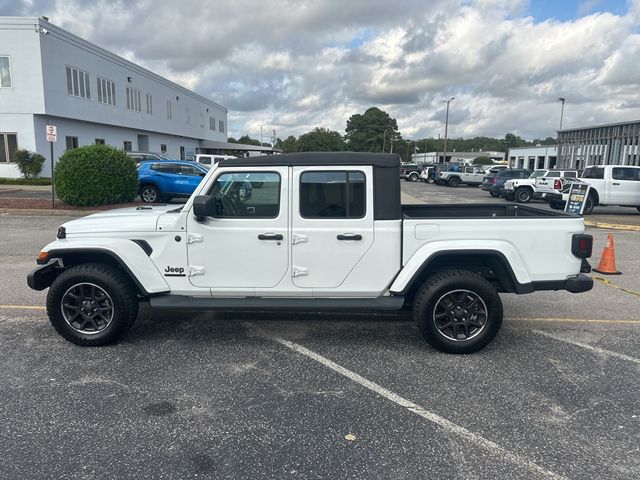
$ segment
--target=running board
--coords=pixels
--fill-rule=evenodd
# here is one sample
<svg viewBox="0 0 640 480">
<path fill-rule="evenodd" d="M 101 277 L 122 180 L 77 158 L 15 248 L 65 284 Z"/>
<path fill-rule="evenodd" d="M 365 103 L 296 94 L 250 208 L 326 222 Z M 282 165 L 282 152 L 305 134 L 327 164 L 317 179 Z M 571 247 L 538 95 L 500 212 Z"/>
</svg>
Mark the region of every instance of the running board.
<svg viewBox="0 0 640 480">
<path fill-rule="evenodd" d="M 276 298 L 254 297 L 222 298 L 208 298 L 171 295 L 150 296 L 150 307 L 161 309 L 212 310 L 278 310 L 287 311 L 292 310 L 315 311 L 377 311 L 384 310 L 389 311 L 400 310 L 404 303 L 404 296 L 389 296 L 374 298 Z"/>
</svg>

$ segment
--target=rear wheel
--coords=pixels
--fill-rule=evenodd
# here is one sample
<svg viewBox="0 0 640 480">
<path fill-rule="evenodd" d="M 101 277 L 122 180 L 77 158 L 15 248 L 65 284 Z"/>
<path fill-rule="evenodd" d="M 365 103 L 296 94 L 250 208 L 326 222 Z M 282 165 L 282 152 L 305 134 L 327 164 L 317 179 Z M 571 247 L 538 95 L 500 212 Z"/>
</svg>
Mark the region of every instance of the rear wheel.
<svg viewBox="0 0 640 480">
<path fill-rule="evenodd" d="M 471 353 L 482 349 L 495 337 L 501 326 L 503 315 L 502 303 L 495 287 L 483 277 L 469 271 L 452 269 L 438 273 L 426 281 L 414 301 L 413 314 L 423 337 L 433 347 L 443 352 L 461 354 Z"/>
<path fill-rule="evenodd" d="M 447 183 L 449 187 L 455 187 L 459 186 L 461 182 L 459 178 L 457 177 L 453 177 L 449 179 Z"/>
<path fill-rule="evenodd" d="M 71 342 L 83 346 L 100 346 L 115 342 L 125 334 L 136 320 L 138 311 L 137 289 L 125 275 L 115 267 L 104 264 L 82 264 L 70 268 L 58 276 L 50 287 L 47 298 L 47 311 L 50 322 L 59 334 Z"/>
<path fill-rule="evenodd" d="M 593 210 L 596 204 L 595 199 L 593 195 L 589 195 L 586 200 L 583 212 L 583 216 L 584 215 L 590 214 Z"/>
<path fill-rule="evenodd" d="M 409 180 L 412 182 L 416 182 L 418 180 L 419 176 L 417 173 L 413 173 L 409 175 Z"/>
<path fill-rule="evenodd" d="M 515 200 L 519 203 L 529 203 L 531 200 L 532 196 L 532 192 L 529 188 L 521 187 L 516 190 L 515 195 Z"/>
</svg>

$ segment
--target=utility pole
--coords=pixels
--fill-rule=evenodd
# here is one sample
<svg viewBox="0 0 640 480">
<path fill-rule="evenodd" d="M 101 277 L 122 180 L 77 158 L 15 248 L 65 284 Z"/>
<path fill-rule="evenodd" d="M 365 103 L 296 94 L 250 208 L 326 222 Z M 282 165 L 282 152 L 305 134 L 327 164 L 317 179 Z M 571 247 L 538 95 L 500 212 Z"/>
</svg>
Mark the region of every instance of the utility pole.
<svg viewBox="0 0 640 480">
<path fill-rule="evenodd" d="M 386 148 L 386 135 L 387 131 L 385 128 L 383 135 L 383 144 L 382 153 L 384 153 Z"/>
<path fill-rule="evenodd" d="M 455 97 L 450 97 L 449 99 L 445 101 L 447 105 L 446 110 L 445 129 L 444 146 L 443 159 L 443 163 L 446 163 L 447 146 L 448 130 L 448 124 L 449 108 L 450 102 L 454 100 Z"/>
<path fill-rule="evenodd" d="M 560 97 L 556 100 L 560 102 L 561 102 L 561 107 L 560 124 L 559 128 L 561 131 L 563 122 L 563 117 L 564 107 L 566 99 L 562 97 Z"/>
<path fill-rule="evenodd" d="M 263 127 L 261 124 L 260 129 L 260 145 L 262 148 L 263 144 Z"/>
</svg>

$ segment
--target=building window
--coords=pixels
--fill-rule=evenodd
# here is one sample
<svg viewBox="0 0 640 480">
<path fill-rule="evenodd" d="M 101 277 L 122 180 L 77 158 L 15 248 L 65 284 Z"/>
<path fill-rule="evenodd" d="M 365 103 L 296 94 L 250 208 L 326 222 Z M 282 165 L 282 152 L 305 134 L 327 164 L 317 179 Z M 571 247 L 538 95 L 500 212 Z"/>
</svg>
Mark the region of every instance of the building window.
<svg viewBox="0 0 640 480">
<path fill-rule="evenodd" d="M 115 84 L 114 82 L 97 76 L 97 91 L 98 101 L 101 103 L 107 104 L 115 106 L 116 105 Z"/>
<path fill-rule="evenodd" d="M 167 145 L 165 144 L 161 144 L 160 147 L 161 153 L 166 153 L 167 151 Z"/>
<path fill-rule="evenodd" d="M 71 150 L 77 148 L 78 148 L 78 137 L 72 136 L 67 136 L 65 137 L 66 143 L 66 150 Z"/>
<path fill-rule="evenodd" d="M 124 141 L 123 148 L 124 146 L 124 151 L 129 152 L 133 151 L 132 150 L 132 142 L 130 141 Z"/>
<path fill-rule="evenodd" d="M 302 173 L 300 181 L 300 213 L 303 218 L 361 218 L 365 216 L 366 204 L 365 175 L 361 172 L 353 171 L 314 171 Z"/>
<path fill-rule="evenodd" d="M 185 160 L 185 148 L 184 146 L 180 146 L 180 160 Z"/>
<path fill-rule="evenodd" d="M 167 119 L 171 120 L 172 118 L 172 104 L 170 100 L 167 100 Z"/>
<path fill-rule="evenodd" d="M 15 158 L 15 152 L 17 149 L 17 134 L 13 133 L 0 133 L 0 163 L 14 162 Z"/>
<path fill-rule="evenodd" d="M 66 70 L 67 90 L 69 95 L 81 98 L 87 99 L 91 98 L 90 92 L 89 75 L 88 73 L 72 67 L 67 66 Z"/>
<path fill-rule="evenodd" d="M 215 118 L 213 117 L 209 117 L 209 119 L 210 127 L 209 125 L 210 130 L 215 131 Z"/>
<path fill-rule="evenodd" d="M 0 88 L 8 88 L 12 87 L 12 83 L 10 63 L 10 58 L 7 56 L 0 56 Z"/>
<path fill-rule="evenodd" d="M 105 139 L 97 138 L 95 140 L 95 144 L 98 145 L 105 145 Z"/>
<path fill-rule="evenodd" d="M 147 93 L 146 96 L 146 104 L 147 114 L 152 115 L 153 113 L 153 104 L 152 95 Z"/>
<path fill-rule="evenodd" d="M 219 131 L 223 133 L 224 133 L 225 129 L 224 121 L 220 120 L 219 123 Z"/>
<path fill-rule="evenodd" d="M 139 90 L 131 87 L 127 87 L 126 90 L 127 109 L 132 111 L 141 112 L 141 95 Z"/>
<path fill-rule="evenodd" d="M 202 112 L 200 112 L 200 127 L 203 128 L 204 128 L 204 122 L 205 124 L 204 117 L 204 113 Z"/>
<path fill-rule="evenodd" d="M 186 107 L 185 112 L 186 110 L 186 123 L 189 124 L 190 124 L 190 111 L 189 107 Z"/>
</svg>

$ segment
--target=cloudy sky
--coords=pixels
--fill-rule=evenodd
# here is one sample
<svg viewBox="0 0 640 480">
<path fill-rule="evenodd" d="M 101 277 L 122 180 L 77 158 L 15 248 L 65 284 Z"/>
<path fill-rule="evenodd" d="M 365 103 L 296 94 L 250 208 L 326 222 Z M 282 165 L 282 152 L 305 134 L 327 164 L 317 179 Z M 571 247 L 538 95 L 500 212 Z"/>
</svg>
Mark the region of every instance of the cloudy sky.
<svg viewBox="0 0 640 480">
<path fill-rule="evenodd" d="M 318 126 L 343 132 L 347 118 L 374 105 L 395 116 L 404 138 L 444 135 L 444 99 L 451 96 L 450 136 L 503 136 L 508 130 L 526 138 L 554 136 L 561 115 L 557 97 L 566 97 L 564 127 L 640 119 L 640 0 L 179 0 L 0 0 L 0 15 L 46 15 L 55 24 L 138 63 L 228 107 L 230 136 L 247 134 L 259 139 L 262 124 L 266 141 L 274 128 L 280 138 L 304 133 Z"/>
</svg>

